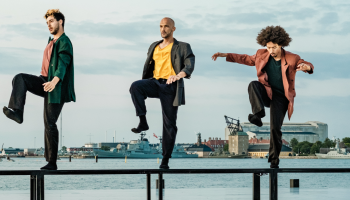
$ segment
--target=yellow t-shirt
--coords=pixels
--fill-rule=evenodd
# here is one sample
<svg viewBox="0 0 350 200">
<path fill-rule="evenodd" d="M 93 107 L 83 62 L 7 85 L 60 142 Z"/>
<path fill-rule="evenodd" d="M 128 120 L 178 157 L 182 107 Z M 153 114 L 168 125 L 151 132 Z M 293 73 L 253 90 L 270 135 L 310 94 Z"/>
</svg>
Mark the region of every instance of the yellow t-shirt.
<svg viewBox="0 0 350 200">
<path fill-rule="evenodd" d="M 167 79 L 172 75 L 176 75 L 176 74 L 173 68 L 171 60 L 171 51 L 173 44 L 174 43 L 169 44 L 169 45 L 162 49 L 157 45 L 154 51 L 153 55 L 153 59 L 155 62 L 153 74 L 154 74 L 154 78 L 158 80 L 159 79 Z"/>
</svg>

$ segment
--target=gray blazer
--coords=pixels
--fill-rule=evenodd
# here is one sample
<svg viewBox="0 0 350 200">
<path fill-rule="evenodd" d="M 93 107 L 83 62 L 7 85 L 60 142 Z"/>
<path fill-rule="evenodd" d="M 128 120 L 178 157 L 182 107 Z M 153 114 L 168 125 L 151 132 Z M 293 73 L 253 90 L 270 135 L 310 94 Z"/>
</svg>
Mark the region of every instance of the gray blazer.
<svg viewBox="0 0 350 200">
<path fill-rule="evenodd" d="M 191 78 L 191 75 L 194 69 L 195 61 L 195 57 L 189 44 L 184 42 L 180 42 L 174 39 L 174 43 L 171 52 L 171 60 L 174 70 L 176 74 L 180 73 L 182 71 L 188 75 L 184 78 Z M 157 45 L 164 40 L 160 40 L 150 45 L 147 55 L 147 58 L 145 63 L 143 72 L 142 79 L 148 79 L 153 78 L 154 65 L 153 54 L 154 50 Z M 177 106 L 184 105 L 185 103 L 184 81 L 185 80 L 181 79 L 175 83 L 177 83 L 177 89 L 176 96 L 173 103 L 173 106 Z"/>
</svg>

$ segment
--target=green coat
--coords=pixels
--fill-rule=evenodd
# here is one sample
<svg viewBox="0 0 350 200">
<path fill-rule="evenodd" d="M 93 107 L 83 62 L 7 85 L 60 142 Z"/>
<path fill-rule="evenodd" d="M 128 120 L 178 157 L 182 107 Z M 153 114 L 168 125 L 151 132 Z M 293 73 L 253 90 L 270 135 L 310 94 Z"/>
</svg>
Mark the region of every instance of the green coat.
<svg viewBox="0 0 350 200">
<path fill-rule="evenodd" d="M 56 75 L 60 80 L 53 91 L 48 93 L 48 103 L 58 103 L 71 102 L 71 101 L 75 102 L 76 100 L 74 88 L 74 68 L 73 49 L 72 44 L 69 38 L 63 33 L 54 44 L 53 46 L 49 68 L 48 73 L 48 81 L 52 81 L 52 80 Z M 50 36 L 49 42 L 52 40 Z"/>
</svg>

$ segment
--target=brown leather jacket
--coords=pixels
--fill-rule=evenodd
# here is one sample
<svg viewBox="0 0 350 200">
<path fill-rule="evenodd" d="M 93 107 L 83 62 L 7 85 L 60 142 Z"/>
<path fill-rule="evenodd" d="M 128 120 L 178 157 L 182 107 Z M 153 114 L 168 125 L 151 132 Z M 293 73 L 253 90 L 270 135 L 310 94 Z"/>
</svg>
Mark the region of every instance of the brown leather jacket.
<svg viewBox="0 0 350 200">
<path fill-rule="evenodd" d="M 281 65 L 282 71 L 283 84 L 286 98 L 289 100 L 288 111 L 288 115 L 289 121 L 292 115 L 294 103 L 294 97 L 296 96 L 295 87 L 295 76 L 297 71 L 297 66 L 302 63 L 309 65 L 312 69 L 307 73 L 312 74 L 315 67 L 309 62 L 302 60 L 299 55 L 286 51 L 282 49 Z M 272 90 L 268 82 L 268 78 L 267 74 L 263 69 L 266 65 L 269 59 L 270 53 L 265 49 L 259 49 L 255 55 L 250 56 L 245 54 L 241 54 L 229 53 L 226 58 L 226 61 L 230 62 L 234 62 L 251 66 L 255 66 L 257 71 L 258 80 L 265 86 L 267 93 L 270 99 L 272 99 Z"/>
</svg>

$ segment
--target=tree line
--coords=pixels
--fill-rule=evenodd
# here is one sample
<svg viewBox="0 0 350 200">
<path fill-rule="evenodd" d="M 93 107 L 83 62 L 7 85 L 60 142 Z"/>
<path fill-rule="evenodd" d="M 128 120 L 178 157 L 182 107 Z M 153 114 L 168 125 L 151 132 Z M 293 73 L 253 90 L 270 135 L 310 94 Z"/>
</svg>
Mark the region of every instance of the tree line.
<svg viewBox="0 0 350 200">
<path fill-rule="evenodd" d="M 294 138 L 290 141 L 290 145 L 295 153 L 300 154 L 313 154 L 318 153 L 320 152 L 320 148 L 330 148 L 335 147 L 336 143 L 328 138 L 326 138 L 324 142 L 318 141 L 314 143 L 311 143 L 307 141 L 299 142 L 298 141 L 296 138 Z M 346 137 L 342 139 L 342 141 L 346 147 L 350 147 L 350 137 Z"/>
</svg>

